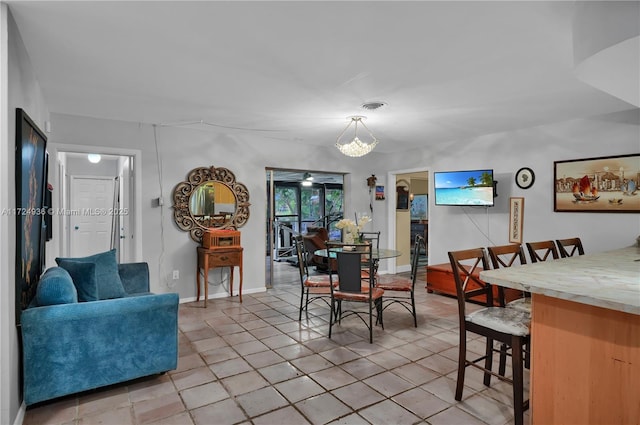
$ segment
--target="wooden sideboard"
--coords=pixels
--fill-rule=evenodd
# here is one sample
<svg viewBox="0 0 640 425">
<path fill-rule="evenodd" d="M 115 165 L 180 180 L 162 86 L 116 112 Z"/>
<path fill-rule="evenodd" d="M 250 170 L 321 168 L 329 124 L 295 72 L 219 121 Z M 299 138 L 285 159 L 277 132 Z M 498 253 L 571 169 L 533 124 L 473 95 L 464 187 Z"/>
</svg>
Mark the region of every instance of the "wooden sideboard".
<svg viewBox="0 0 640 425">
<path fill-rule="evenodd" d="M 243 249 L 240 243 L 240 232 L 233 230 L 209 230 L 202 235 L 202 246 L 197 247 L 197 269 L 196 273 L 197 293 L 197 302 L 200 298 L 200 289 L 201 285 L 200 276 L 200 270 L 203 269 L 204 281 L 204 306 L 206 309 L 208 297 L 208 273 L 209 269 L 224 267 L 229 267 L 230 271 L 229 286 L 230 296 L 233 296 L 234 267 L 239 267 L 239 275 L 240 279 L 238 293 L 240 302 L 242 302 L 243 264 Z"/>
<path fill-rule="evenodd" d="M 429 292 L 434 292 L 457 297 L 456 288 L 453 274 L 450 263 L 430 265 L 426 266 L 426 279 L 427 283 L 426 287 Z M 505 287 L 505 301 L 508 302 L 522 297 L 523 292 Z M 498 290 L 498 286 L 493 286 L 493 293 L 494 305 L 499 305 Z M 479 296 L 471 299 L 480 303 L 486 303 L 485 296 Z M 483 270 L 482 268 L 477 268 L 472 275 L 479 278 L 479 272 Z M 469 282 L 469 289 L 473 289 L 479 287 L 473 282 Z"/>
</svg>

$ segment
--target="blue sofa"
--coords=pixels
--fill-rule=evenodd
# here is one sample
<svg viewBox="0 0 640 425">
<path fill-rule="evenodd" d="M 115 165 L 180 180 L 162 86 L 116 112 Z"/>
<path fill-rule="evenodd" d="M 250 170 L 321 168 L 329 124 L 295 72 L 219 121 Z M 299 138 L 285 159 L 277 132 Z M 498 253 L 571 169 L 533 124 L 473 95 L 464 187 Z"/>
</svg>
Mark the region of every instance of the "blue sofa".
<svg viewBox="0 0 640 425">
<path fill-rule="evenodd" d="M 21 314 L 21 327 L 23 355 L 23 396 L 26 406 L 50 399 L 176 369 L 178 356 L 178 293 L 155 294 L 149 293 L 149 271 L 147 263 L 116 264 L 119 280 L 124 293 L 112 294 L 106 299 L 78 301 L 79 290 L 76 286 L 77 281 L 96 274 L 96 269 L 91 264 L 83 269 L 70 269 L 72 274 L 62 267 L 52 267 L 44 273 L 39 283 L 34 300 Z"/>
</svg>

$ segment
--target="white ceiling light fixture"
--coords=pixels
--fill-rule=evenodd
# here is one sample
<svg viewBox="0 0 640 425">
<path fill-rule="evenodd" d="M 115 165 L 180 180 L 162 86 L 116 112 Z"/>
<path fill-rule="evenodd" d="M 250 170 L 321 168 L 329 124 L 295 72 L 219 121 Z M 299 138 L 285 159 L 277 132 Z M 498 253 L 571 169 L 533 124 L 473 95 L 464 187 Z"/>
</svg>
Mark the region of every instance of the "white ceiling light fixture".
<svg viewBox="0 0 640 425">
<path fill-rule="evenodd" d="M 101 160 L 101 155 L 99 154 L 88 154 L 87 156 L 90 163 L 96 164 L 100 162 Z"/>
<path fill-rule="evenodd" d="M 306 172 L 307 173 L 304 173 L 303 179 L 307 181 L 311 181 L 315 179 L 314 178 L 310 173 Z"/>
<path fill-rule="evenodd" d="M 362 121 L 362 120 L 367 118 L 363 116 L 352 116 L 348 125 L 338 137 L 336 143 L 336 147 L 345 155 L 352 157 L 361 157 L 371 152 L 378 143 L 377 139 Z M 358 136 L 358 127 L 359 123 L 365 129 L 369 136 L 370 140 L 366 141 L 361 140 Z M 354 136 L 352 140 L 346 143 L 343 139 L 347 130 L 353 125 L 354 129 Z"/>
</svg>

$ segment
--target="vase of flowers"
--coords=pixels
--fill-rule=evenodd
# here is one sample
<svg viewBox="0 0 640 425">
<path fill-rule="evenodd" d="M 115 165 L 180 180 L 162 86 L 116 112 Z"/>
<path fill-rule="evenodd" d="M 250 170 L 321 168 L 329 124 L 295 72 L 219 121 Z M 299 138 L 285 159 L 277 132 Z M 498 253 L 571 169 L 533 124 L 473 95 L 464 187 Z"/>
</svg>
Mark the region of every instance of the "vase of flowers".
<svg viewBox="0 0 640 425">
<path fill-rule="evenodd" d="M 343 242 L 348 244 L 355 243 L 361 243 L 360 233 L 364 227 L 371 219 L 367 216 L 363 216 L 358 219 L 358 223 L 350 219 L 342 219 L 336 223 L 336 228 L 343 231 Z"/>
</svg>

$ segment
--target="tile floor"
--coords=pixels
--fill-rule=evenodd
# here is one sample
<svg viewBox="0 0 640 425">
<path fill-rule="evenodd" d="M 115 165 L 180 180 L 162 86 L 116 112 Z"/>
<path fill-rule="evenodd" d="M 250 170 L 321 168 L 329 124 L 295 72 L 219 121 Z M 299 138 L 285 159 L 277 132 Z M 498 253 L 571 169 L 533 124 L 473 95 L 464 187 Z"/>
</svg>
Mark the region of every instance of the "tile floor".
<svg viewBox="0 0 640 425">
<path fill-rule="evenodd" d="M 481 372 L 468 367 L 463 399 L 458 403 L 454 398 L 456 380 L 458 329 L 455 299 L 425 292 L 423 274 L 417 285 L 418 328 L 414 328 L 410 314 L 399 306 L 388 307 L 384 314 L 385 329 L 376 326 L 373 344 L 369 344 L 367 328 L 356 318 L 349 318 L 333 329 L 332 339 L 328 339 L 328 308 L 322 301 L 312 304 L 307 316 L 298 322 L 299 285 L 295 268 L 285 264 L 273 287 L 263 294 L 243 295 L 242 305 L 236 297 L 210 300 L 205 310 L 199 302 L 182 304 L 179 311 L 180 353 L 178 369 L 163 375 L 149 377 L 29 407 L 23 423 L 27 425 L 60 424 L 177 424 L 215 425 L 220 424 L 417 424 L 512 424 L 512 406 L 511 385 L 493 379 L 491 388 L 483 386 Z M 473 339 L 468 345 L 469 349 L 480 354 L 485 350 L 483 340 Z M 525 423 L 529 422 L 529 411 L 525 415 Z M 528 389 L 528 371 L 524 372 Z"/>
</svg>

